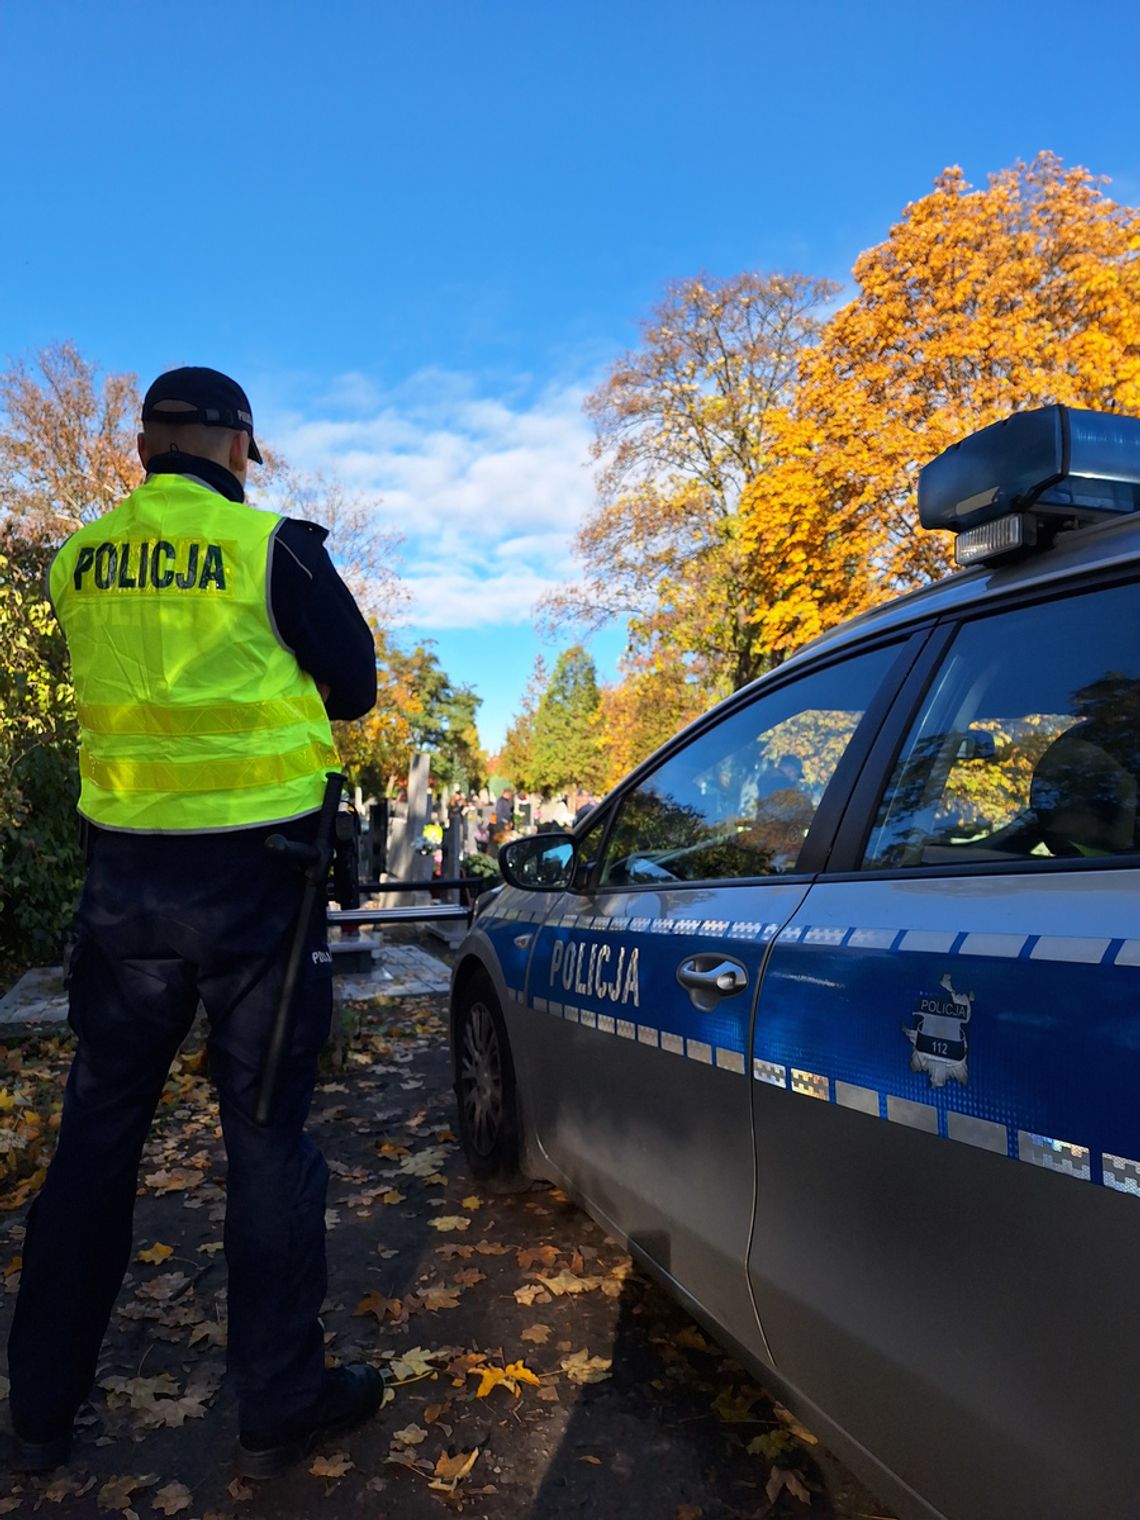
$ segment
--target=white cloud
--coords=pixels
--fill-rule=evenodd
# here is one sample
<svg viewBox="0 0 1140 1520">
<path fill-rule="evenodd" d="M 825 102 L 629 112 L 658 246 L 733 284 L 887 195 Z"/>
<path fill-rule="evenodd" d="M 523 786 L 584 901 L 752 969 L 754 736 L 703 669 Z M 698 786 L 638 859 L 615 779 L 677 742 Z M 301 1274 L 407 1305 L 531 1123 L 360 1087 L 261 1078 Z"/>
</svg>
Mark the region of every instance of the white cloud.
<svg viewBox="0 0 1140 1520">
<path fill-rule="evenodd" d="M 570 542 L 594 500 L 590 454 L 591 430 L 581 410 L 586 386 L 565 383 L 528 396 L 523 380 L 504 385 L 497 395 L 482 394 L 470 376 L 431 369 L 416 374 L 395 390 L 382 392 L 366 374 L 340 375 L 326 387 L 307 416 L 294 411 L 269 417 L 266 432 L 295 467 L 336 473 L 347 486 L 371 499 L 382 525 L 398 530 L 406 539 L 406 582 L 412 598 L 407 620 L 421 627 L 471 628 L 527 623 L 539 595 L 572 573 Z"/>
<path fill-rule="evenodd" d="M 530 624 L 535 601 L 557 583 L 521 566 L 489 575 L 476 568 L 452 567 L 404 576 L 404 583 L 410 594 L 410 604 L 400 613 L 399 622 L 429 629 L 472 629 L 494 626 Z"/>
</svg>

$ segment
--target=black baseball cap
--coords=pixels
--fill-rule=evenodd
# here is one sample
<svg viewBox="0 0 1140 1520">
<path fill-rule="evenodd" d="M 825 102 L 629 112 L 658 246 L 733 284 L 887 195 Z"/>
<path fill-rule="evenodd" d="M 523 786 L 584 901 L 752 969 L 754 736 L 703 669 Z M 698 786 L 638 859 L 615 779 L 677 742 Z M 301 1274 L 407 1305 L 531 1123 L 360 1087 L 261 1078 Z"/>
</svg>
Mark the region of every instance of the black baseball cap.
<svg viewBox="0 0 1140 1520">
<path fill-rule="evenodd" d="M 245 392 L 235 381 L 217 370 L 205 367 L 186 366 L 163 373 L 153 383 L 144 396 L 142 422 L 157 421 L 167 424 L 193 424 L 224 427 L 249 433 L 249 458 L 258 464 L 262 463 L 262 456 L 254 439 L 252 410 Z M 194 409 L 175 412 L 157 410 L 157 403 L 171 401 L 185 403 Z"/>
</svg>

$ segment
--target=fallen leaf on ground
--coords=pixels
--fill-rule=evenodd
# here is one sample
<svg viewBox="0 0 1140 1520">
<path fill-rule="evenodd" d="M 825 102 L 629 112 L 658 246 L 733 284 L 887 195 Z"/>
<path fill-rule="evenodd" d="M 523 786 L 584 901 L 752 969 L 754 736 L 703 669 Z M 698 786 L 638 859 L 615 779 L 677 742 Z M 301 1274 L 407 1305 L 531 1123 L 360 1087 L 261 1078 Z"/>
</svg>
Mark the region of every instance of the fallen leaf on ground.
<svg viewBox="0 0 1140 1520">
<path fill-rule="evenodd" d="M 700 1506 L 691 1504 L 682 1504 L 676 1509 L 675 1513 L 674 1520 L 702 1520 L 703 1514 L 703 1510 Z"/>
<path fill-rule="evenodd" d="M 424 1178 L 437 1173 L 447 1157 L 447 1148 L 440 1146 L 435 1146 L 404 1156 L 400 1163 L 400 1171 L 408 1175 Z"/>
<path fill-rule="evenodd" d="M 513 1296 L 518 1303 L 525 1306 L 532 1306 L 537 1303 L 543 1304 L 551 1302 L 551 1296 L 539 1284 L 530 1284 L 514 1290 Z"/>
<path fill-rule="evenodd" d="M 429 1488 L 446 1492 L 454 1492 L 459 1482 L 470 1473 L 479 1455 L 480 1447 L 467 1452 L 458 1452 L 454 1456 L 442 1453 L 437 1460 L 434 1471 L 434 1476 L 428 1483 Z"/>
<path fill-rule="evenodd" d="M 486 1398 L 497 1386 L 504 1386 L 516 1399 L 520 1394 L 520 1383 L 527 1383 L 536 1386 L 542 1386 L 539 1377 L 520 1360 L 509 1364 L 504 1368 L 489 1366 L 482 1366 L 469 1369 L 470 1375 L 478 1375 L 481 1381 L 476 1392 L 476 1398 Z"/>
<path fill-rule="evenodd" d="M 136 1410 L 151 1409 L 159 1397 L 172 1397 L 179 1392 L 177 1381 L 170 1375 L 164 1373 L 152 1378 L 138 1377 L 111 1376 L 102 1380 L 99 1385 L 108 1393 L 107 1404 L 112 1408 L 126 1406 Z"/>
<path fill-rule="evenodd" d="M 189 1345 L 194 1346 L 203 1342 L 223 1349 L 228 1343 L 227 1321 L 211 1321 L 203 1320 L 192 1329 L 189 1339 Z"/>
<path fill-rule="evenodd" d="M 770 1431 L 755 1437 L 747 1443 L 747 1454 L 763 1456 L 770 1463 L 775 1463 L 777 1459 L 795 1451 L 796 1445 L 794 1439 L 788 1431 L 781 1429 Z"/>
<path fill-rule="evenodd" d="M 530 1271 L 536 1266 L 551 1268 L 555 1263 L 559 1253 L 554 1246 L 547 1244 L 537 1247 L 520 1248 L 516 1252 L 516 1258 L 518 1265 L 523 1272 Z"/>
<path fill-rule="evenodd" d="M 576 1384 L 590 1384 L 602 1381 L 611 1376 L 612 1360 L 600 1357 L 591 1357 L 587 1348 L 563 1358 L 560 1364 L 565 1375 Z"/>
<path fill-rule="evenodd" d="M 186 1273 L 179 1271 L 161 1274 L 139 1285 L 136 1295 L 140 1298 L 162 1302 L 170 1300 L 182 1292 L 188 1285 L 189 1279 Z"/>
<path fill-rule="evenodd" d="M 46 1166 L 36 1170 L 33 1174 L 4 1195 L 0 1202 L 0 1212 L 11 1212 L 19 1208 L 39 1191 L 45 1181 L 47 1173 Z"/>
<path fill-rule="evenodd" d="M 461 1206 L 468 1210 L 475 1210 L 482 1207 L 482 1200 L 476 1195 L 468 1195 L 461 1200 Z"/>
<path fill-rule="evenodd" d="M 193 1188 L 198 1186 L 204 1181 L 205 1173 L 180 1166 L 168 1170 L 160 1169 L 144 1176 L 144 1183 L 155 1192 L 161 1194 Z"/>
<path fill-rule="evenodd" d="M 586 1463 L 592 1465 L 602 1465 L 601 1459 L 594 1455 L 590 1454 L 584 1454 L 579 1459 L 580 1462 Z"/>
<path fill-rule="evenodd" d="M 472 1286 L 485 1279 L 486 1275 L 475 1268 L 471 1267 L 459 1270 L 454 1275 L 454 1281 L 464 1286 Z"/>
<path fill-rule="evenodd" d="M 391 1189 L 380 1195 L 380 1202 L 385 1205 L 396 1205 L 405 1201 L 406 1195 L 402 1193 L 397 1189 Z"/>
<path fill-rule="evenodd" d="M 459 1303 L 459 1290 L 442 1285 L 437 1286 L 429 1286 L 416 1296 L 421 1307 L 433 1312 L 441 1310 L 457 1308 Z"/>
<path fill-rule="evenodd" d="M 456 1231 L 466 1231 L 470 1226 L 471 1220 L 465 1216 L 445 1216 L 429 1221 L 429 1226 L 434 1229 L 445 1232 Z"/>
<path fill-rule="evenodd" d="M 174 1254 L 174 1248 L 161 1242 L 156 1242 L 151 1247 L 139 1251 L 134 1260 L 150 1264 L 158 1264 L 166 1260 Z"/>
<path fill-rule="evenodd" d="M 539 1276 L 539 1280 L 555 1297 L 570 1294 L 579 1294 L 596 1290 L 602 1285 L 603 1279 L 599 1277 L 588 1277 L 580 1276 L 563 1268 L 559 1273 L 552 1277 Z"/>
<path fill-rule="evenodd" d="M 131 1495 L 138 1491 L 152 1486 L 158 1479 L 157 1473 L 140 1476 L 124 1475 L 111 1478 L 105 1481 L 98 1493 L 97 1502 L 101 1509 L 122 1511 L 131 1508 Z"/>
<path fill-rule="evenodd" d="M 818 1438 L 803 1426 L 789 1410 L 777 1402 L 773 1401 L 773 1411 L 775 1415 L 788 1430 L 801 1442 L 810 1446 L 818 1444 Z"/>
<path fill-rule="evenodd" d="M 378 1290 L 370 1290 L 360 1301 L 353 1312 L 354 1317 L 361 1317 L 372 1313 L 380 1324 L 386 1320 L 396 1323 L 401 1323 L 407 1319 L 402 1300 L 389 1298 Z"/>
<path fill-rule="evenodd" d="M 702 1351 L 706 1351 L 710 1349 L 707 1341 L 698 1329 L 691 1324 L 683 1327 L 674 1337 L 674 1344 L 687 1349 Z"/>
<path fill-rule="evenodd" d="M 724 1388 L 717 1396 L 712 1405 L 713 1412 L 725 1423 L 745 1423 L 753 1420 L 752 1409 L 760 1395 L 758 1391 L 750 1391 L 746 1389 L 736 1390 Z"/>
<path fill-rule="evenodd" d="M 67 1471 L 52 1480 L 43 1491 L 43 1498 L 53 1503 L 60 1504 L 64 1498 L 79 1497 L 87 1493 L 95 1484 L 97 1480 L 93 1475 L 84 1480 Z"/>
<path fill-rule="evenodd" d="M 551 1333 L 551 1327 L 544 1323 L 537 1323 L 524 1329 L 521 1333 L 521 1340 L 541 1345 L 548 1341 Z"/>
<path fill-rule="evenodd" d="M 241 1477 L 235 1477 L 227 1486 L 227 1492 L 237 1503 L 253 1498 L 253 1487 Z"/>
<path fill-rule="evenodd" d="M 416 1346 L 391 1359 L 390 1366 L 394 1381 L 399 1383 L 426 1376 L 436 1370 L 435 1362 L 442 1359 L 443 1354 Z"/>
<path fill-rule="evenodd" d="M 406 1446 L 415 1446 L 426 1440 L 428 1432 L 422 1427 L 413 1424 L 394 1432 L 392 1440 Z"/>
<path fill-rule="evenodd" d="M 326 1457 L 321 1455 L 315 1456 L 309 1468 L 309 1472 L 314 1476 L 334 1479 L 342 1477 L 355 1465 L 347 1452 L 338 1452 Z"/>
<path fill-rule="evenodd" d="M 774 1503 L 782 1491 L 786 1489 L 788 1493 L 805 1504 L 810 1505 L 811 1501 L 810 1493 L 803 1483 L 798 1472 L 791 1471 L 773 1466 L 765 1491 L 770 1503 Z"/>
<path fill-rule="evenodd" d="M 152 1502 L 154 1508 L 167 1515 L 174 1515 L 190 1507 L 193 1501 L 193 1493 L 184 1483 L 172 1481 L 154 1494 Z"/>
<path fill-rule="evenodd" d="M 107 1391 L 109 1408 L 126 1405 L 138 1414 L 138 1423 L 144 1426 L 178 1428 L 189 1418 L 200 1418 L 205 1415 L 207 1406 L 220 1383 L 220 1373 L 207 1365 L 198 1368 L 191 1376 L 184 1391 L 180 1392 L 176 1380 L 167 1373 L 153 1378 L 112 1376 L 102 1380 L 99 1386 Z"/>
</svg>

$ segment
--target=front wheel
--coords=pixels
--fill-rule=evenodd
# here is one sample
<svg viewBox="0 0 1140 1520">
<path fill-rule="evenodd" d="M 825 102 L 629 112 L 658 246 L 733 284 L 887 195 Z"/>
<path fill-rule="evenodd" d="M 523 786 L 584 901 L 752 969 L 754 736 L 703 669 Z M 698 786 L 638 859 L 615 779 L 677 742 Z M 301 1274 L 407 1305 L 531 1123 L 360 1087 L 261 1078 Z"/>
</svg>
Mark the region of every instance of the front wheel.
<svg viewBox="0 0 1140 1520">
<path fill-rule="evenodd" d="M 456 1089 L 460 1138 L 471 1172 L 480 1180 L 510 1186 L 521 1181 L 514 1068 L 499 1001 L 487 977 L 479 972 L 468 981 L 457 997 L 453 1027 L 456 1073 Z"/>
</svg>

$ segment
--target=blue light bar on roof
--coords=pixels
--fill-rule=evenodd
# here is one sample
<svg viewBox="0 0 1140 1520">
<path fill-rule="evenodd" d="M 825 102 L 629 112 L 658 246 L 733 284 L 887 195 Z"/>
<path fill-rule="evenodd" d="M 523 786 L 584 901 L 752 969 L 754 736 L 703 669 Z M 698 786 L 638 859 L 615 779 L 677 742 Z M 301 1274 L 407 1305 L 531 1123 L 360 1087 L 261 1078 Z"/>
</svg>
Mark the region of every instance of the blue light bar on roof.
<svg viewBox="0 0 1140 1520">
<path fill-rule="evenodd" d="M 948 448 L 920 471 L 918 485 L 919 516 L 923 527 L 957 532 L 1017 511 L 1091 521 L 1103 515 L 1140 511 L 1140 418 L 1053 406 L 1019 413 L 975 433 Z"/>
</svg>

